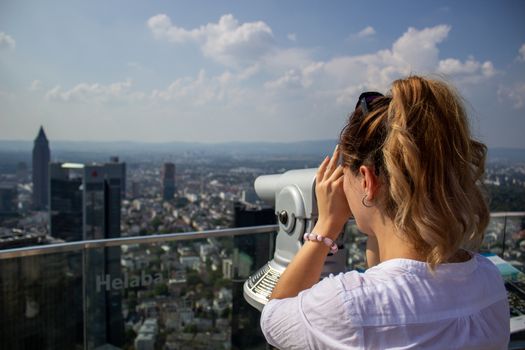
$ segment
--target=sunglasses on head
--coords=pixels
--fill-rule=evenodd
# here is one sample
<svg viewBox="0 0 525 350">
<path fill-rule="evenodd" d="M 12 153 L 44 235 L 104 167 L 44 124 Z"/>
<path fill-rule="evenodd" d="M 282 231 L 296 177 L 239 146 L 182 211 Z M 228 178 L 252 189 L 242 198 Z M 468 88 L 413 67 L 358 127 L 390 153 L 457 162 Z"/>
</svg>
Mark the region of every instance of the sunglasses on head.
<svg viewBox="0 0 525 350">
<path fill-rule="evenodd" d="M 374 92 L 373 91 L 369 92 L 364 92 L 360 95 L 357 103 L 356 104 L 355 109 L 357 109 L 360 105 L 362 113 L 363 116 L 367 114 L 368 114 L 369 110 L 368 105 L 374 100 L 380 97 L 384 97 L 384 95 L 378 92 Z"/>
</svg>

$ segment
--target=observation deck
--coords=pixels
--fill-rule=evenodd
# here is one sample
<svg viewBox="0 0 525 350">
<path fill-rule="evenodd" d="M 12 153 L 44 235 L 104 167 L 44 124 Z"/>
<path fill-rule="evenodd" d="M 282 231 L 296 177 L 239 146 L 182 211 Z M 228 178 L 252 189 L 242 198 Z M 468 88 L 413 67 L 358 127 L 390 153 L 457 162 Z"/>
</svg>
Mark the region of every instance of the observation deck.
<svg viewBox="0 0 525 350">
<path fill-rule="evenodd" d="M 7 349 L 263 349 L 268 347 L 259 327 L 259 312 L 245 302 L 243 295 L 243 282 L 254 272 L 272 258 L 278 225 L 269 225 L 229 229 L 128 237 L 61 243 L 0 250 L 0 348 Z M 521 271 L 525 271 L 525 212 L 491 213 L 491 220 L 486 232 L 482 252 L 497 254 Z M 345 238 L 347 269 L 364 269 L 366 237 L 358 232 L 354 222 L 349 222 L 345 229 Z M 524 348 L 525 334 L 513 334 L 509 349 Z"/>
</svg>

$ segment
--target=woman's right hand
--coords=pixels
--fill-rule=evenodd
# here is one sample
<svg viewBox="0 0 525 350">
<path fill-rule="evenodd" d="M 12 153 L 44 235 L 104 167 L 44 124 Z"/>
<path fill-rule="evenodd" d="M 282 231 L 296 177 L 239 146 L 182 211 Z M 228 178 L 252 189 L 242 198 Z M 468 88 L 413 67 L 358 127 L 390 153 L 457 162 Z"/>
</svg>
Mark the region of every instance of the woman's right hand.
<svg viewBox="0 0 525 350">
<path fill-rule="evenodd" d="M 343 188 L 343 167 L 336 164 L 340 154 L 339 146 L 337 145 L 331 158 L 327 156 L 319 167 L 316 176 L 316 192 L 318 211 L 318 220 L 314 229 L 315 233 L 334 239 L 339 235 L 343 226 L 351 216 L 351 212 Z"/>
</svg>

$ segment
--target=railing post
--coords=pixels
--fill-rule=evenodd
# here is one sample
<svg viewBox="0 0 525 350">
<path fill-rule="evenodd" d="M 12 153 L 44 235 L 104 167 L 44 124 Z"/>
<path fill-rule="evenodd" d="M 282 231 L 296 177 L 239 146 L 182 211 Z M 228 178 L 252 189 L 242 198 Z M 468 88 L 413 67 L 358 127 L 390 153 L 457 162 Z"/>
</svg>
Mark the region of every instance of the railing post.
<svg viewBox="0 0 525 350">
<path fill-rule="evenodd" d="M 505 215 L 504 218 L 503 236 L 502 254 L 502 258 L 505 259 L 506 244 L 506 236 L 507 218 L 509 216 Z"/>
</svg>

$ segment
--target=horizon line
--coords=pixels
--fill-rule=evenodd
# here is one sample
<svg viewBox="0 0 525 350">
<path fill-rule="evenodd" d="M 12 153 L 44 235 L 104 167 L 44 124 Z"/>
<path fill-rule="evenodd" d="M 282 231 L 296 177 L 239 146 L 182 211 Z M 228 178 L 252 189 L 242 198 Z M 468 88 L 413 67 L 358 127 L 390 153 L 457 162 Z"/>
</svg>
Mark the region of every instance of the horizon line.
<svg viewBox="0 0 525 350">
<path fill-rule="evenodd" d="M 217 144 L 240 143 L 268 143 L 272 144 L 285 143 L 289 144 L 292 143 L 315 142 L 325 142 L 337 140 L 336 138 L 332 139 L 311 139 L 295 141 L 263 141 L 259 140 L 253 141 L 242 141 L 238 140 L 226 141 L 212 141 L 208 142 L 204 141 L 157 141 L 159 142 L 151 141 L 143 141 L 121 140 L 112 141 L 104 140 L 74 140 L 60 139 L 48 140 L 50 144 L 53 142 L 61 142 L 84 143 L 137 143 L 157 145 L 160 144 L 181 143 L 194 144 Z M 34 142 L 34 140 L 10 139 L 0 139 L 0 142 Z"/>
<path fill-rule="evenodd" d="M 151 141 L 142 141 L 120 140 L 113 141 L 101 140 L 67 140 L 61 139 L 49 141 L 50 145 L 52 142 L 77 143 L 102 144 L 106 143 L 115 144 L 124 143 L 153 145 L 180 144 L 218 145 L 233 144 L 295 144 L 313 142 L 332 142 L 338 140 L 335 138 L 333 139 L 311 139 L 295 141 L 242 141 L 238 140 L 209 142 L 203 141 L 161 141 L 157 142 Z M 498 149 L 521 150 L 525 150 L 525 146 L 520 147 L 508 146 L 487 146 L 488 149 Z M 9 139 L 0 139 L 0 143 L 5 142 L 17 142 L 30 143 L 35 141 L 33 140 Z"/>
</svg>

